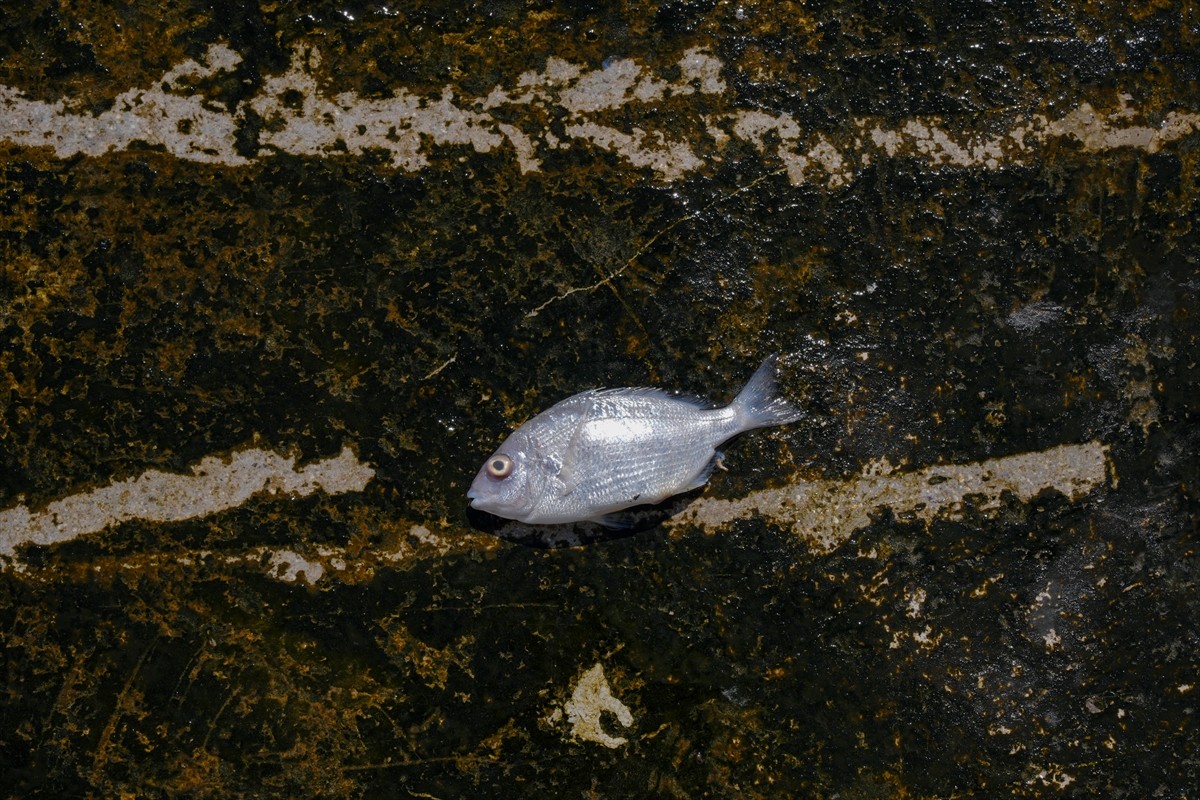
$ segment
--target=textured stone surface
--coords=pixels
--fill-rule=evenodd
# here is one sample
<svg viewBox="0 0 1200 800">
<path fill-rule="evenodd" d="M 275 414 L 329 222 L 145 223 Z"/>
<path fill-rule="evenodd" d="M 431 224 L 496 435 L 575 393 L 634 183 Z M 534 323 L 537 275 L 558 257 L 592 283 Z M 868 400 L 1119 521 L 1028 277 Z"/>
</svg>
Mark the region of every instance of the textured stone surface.
<svg viewBox="0 0 1200 800">
<path fill-rule="evenodd" d="M 870 4 L 866 3 L 462 4 L 47 4 L 16 5 L 0 16 L 0 573 L 0 767 L 7 796 L 570 797 L 1188 797 L 1200 780 L 1195 707 L 1200 669 L 1197 527 L 1200 265 L 1200 15 L 1187 3 Z M 764 356 L 783 352 L 782 386 L 811 412 L 808 421 L 737 440 L 707 490 L 629 536 L 585 528 L 536 531 L 467 513 L 464 493 L 483 456 L 517 423 L 576 390 L 651 383 L 722 400 Z"/>
</svg>

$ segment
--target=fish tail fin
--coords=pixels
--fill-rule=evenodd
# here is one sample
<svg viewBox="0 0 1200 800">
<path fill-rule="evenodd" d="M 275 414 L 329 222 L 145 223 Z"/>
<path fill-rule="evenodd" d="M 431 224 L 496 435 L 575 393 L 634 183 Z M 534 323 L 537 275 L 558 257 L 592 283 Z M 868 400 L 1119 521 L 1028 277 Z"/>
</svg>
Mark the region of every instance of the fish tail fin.
<svg viewBox="0 0 1200 800">
<path fill-rule="evenodd" d="M 736 411 L 740 430 L 744 431 L 762 427 L 780 425 L 796 421 L 805 416 L 804 412 L 787 399 L 779 395 L 775 374 L 775 369 L 778 358 L 776 354 L 770 356 L 763 362 L 731 404 L 732 408 Z"/>
</svg>

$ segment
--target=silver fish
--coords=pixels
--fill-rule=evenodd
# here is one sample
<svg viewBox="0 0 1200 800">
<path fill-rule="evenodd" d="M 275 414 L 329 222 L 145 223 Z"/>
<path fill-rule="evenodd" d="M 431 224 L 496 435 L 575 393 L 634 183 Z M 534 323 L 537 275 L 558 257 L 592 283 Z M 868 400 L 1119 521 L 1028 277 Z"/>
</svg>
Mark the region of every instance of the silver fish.
<svg viewBox="0 0 1200 800">
<path fill-rule="evenodd" d="M 567 398 L 524 423 L 484 462 L 467 494 L 473 508 L 525 523 L 545 524 L 593 521 L 614 525 L 613 513 L 637 505 L 652 504 L 705 485 L 718 459 L 717 448 L 732 437 L 755 428 L 789 423 L 800 419 L 804 414 L 776 392 L 774 355 L 765 360 L 731 404 L 722 408 L 708 408 L 703 402 L 650 388 L 624 388 L 586 391 Z"/>
</svg>

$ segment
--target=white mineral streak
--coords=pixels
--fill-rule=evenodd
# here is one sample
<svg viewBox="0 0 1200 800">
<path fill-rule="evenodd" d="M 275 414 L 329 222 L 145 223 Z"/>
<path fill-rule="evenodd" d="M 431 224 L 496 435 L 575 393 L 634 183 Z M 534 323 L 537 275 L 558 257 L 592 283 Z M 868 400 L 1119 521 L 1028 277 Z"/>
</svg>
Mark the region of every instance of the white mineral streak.
<svg viewBox="0 0 1200 800">
<path fill-rule="evenodd" d="M 12 556 L 18 546 L 27 543 L 46 545 L 67 541 L 128 520 L 171 522 L 194 518 L 237 507 L 258 493 L 265 492 L 304 496 L 319 491 L 334 494 L 362 490 L 375 473 L 346 447 L 339 455 L 296 469 L 296 458 L 256 448 L 236 451 L 227 458 L 205 457 L 185 475 L 149 470 L 142 475 L 48 503 L 44 510 L 32 511 L 23 504 L 0 511 L 0 556 Z"/>
<path fill-rule="evenodd" d="M 669 525 L 698 525 L 707 529 L 718 529 L 737 519 L 758 516 L 788 527 L 817 550 L 830 551 L 847 540 L 855 532 L 871 524 L 871 513 L 886 508 L 902 519 L 913 518 L 928 522 L 938 517 L 952 519 L 959 517 L 970 497 L 974 507 L 985 511 L 998 508 L 1006 491 L 1025 503 L 1047 489 L 1059 492 L 1074 502 L 1107 482 L 1111 468 L 1106 447 L 1096 441 L 1084 444 L 1058 446 L 1044 451 L 1015 455 L 974 463 L 934 466 L 911 472 L 893 472 L 886 462 L 874 464 L 853 480 L 800 482 L 778 489 L 758 491 L 738 500 L 698 499 L 670 521 Z"/>
<path fill-rule="evenodd" d="M 171 69 L 149 87 L 132 89 L 117 96 L 111 108 L 97 115 L 72 110 L 66 100 L 51 103 L 26 99 L 15 89 L 0 84 L 0 138 L 26 147 L 50 146 L 61 159 L 79 154 L 94 156 L 126 149 L 136 141 L 161 146 L 179 158 L 203 162 L 237 165 L 248 163 L 234 148 L 238 116 L 185 89 L 190 80 L 206 78 L 233 68 L 242 60 L 240 55 L 222 44 L 210 46 L 202 64 L 189 59 Z"/>
<path fill-rule="evenodd" d="M 400 89 L 392 99 L 364 99 L 353 93 L 341 93 L 331 98 L 324 96 L 312 72 L 321 64 L 318 50 L 295 50 L 288 72 L 265 80 L 262 93 L 248 102 L 251 108 L 266 121 L 266 129 L 260 137 L 260 144 L 272 150 L 299 155 L 324 156 L 342 151 L 360 155 L 371 150 L 388 151 L 395 167 L 414 172 L 428 165 L 422 140 L 438 145 L 469 145 L 479 152 L 489 152 L 508 140 L 513 146 L 523 169 L 536 169 L 531 142 L 515 128 L 496 124 L 491 116 L 466 110 L 474 101 L 456 105 L 452 89 L 447 87 L 440 98 L 420 98 Z M 286 98 L 301 97 L 299 107 L 291 108 Z"/>
<path fill-rule="evenodd" d="M 647 133 L 635 127 L 631 136 L 613 128 L 592 123 L 584 123 L 565 126 L 565 131 L 574 138 L 588 141 L 603 149 L 612 150 L 619 153 L 634 166 L 651 168 L 666 180 L 677 179 L 687 172 L 700 166 L 702 162 L 687 146 L 679 142 L 669 143 L 662 139 L 660 134 L 654 134 L 656 142 L 646 145 Z"/>
<path fill-rule="evenodd" d="M 294 551 L 286 550 L 280 550 L 272 553 L 269 560 L 269 574 L 286 582 L 294 583 L 303 575 L 306 583 L 313 586 L 320 580 L 326 570 L 319 561 L 310 561 Z"/>
<path fill-rule="evenodd" d="M 1008 117 L 982 118 L 983 131 L 963 126 L 956 118 L 920 117 L 889 125 L 876 118 L 850 118 L 841 130 L 806 130 L 793 115 L 740 109 L 720 74 L 725 65 L 701 48 L 688 49 L 676 63 L 678 79 L 669 80 L 631 59 L 615 59 L 592 71 L 552 56 L 543 69 L 522 73 L 509 86 L 496 85 L 485 97 L 461 97 L 451 84 L 427 97 L 397 86 L 391 98 L 365 98 L 353 92 L 329 93 L 320 69 L 321 57 L 315 46 L 295 49 L 287 71 L 265 78 L 260 93 L 232 110 L 192 91 L 194 82 L 236 68 L 242 57 L 224 44 L 214 44 L 200 61 L 186 60 L 146 87 L 131 89 L 116 97 L 112 108 L 95 116 L 73 109 L 67 101 L 48 102 L 28 99 L 17 89 L 0 85 L 0 138 L 26 147 L 48 146 L 61 158 L 122 150 L 137 142 L 160 146 L 180 158 L 236 166 L 249 162 L 236 146 L 236 134 L 251 113 L 261 119 L 258 159 L 277 152 L 316 157 L 341 157 L 385 152 L 396 168 L 414 172 L 428 167 L 430 154 L 448 147 L 468 147 L 477 152 L 511 152 L 523 171 L 540 171 L 545 153 L 580 145 L 610 151 L 634 166 L 649 169 L 662 181 L 674 181 L 718 158 L 732 137 L 752 144 L 767 160 L 776 162 L 794 185 L 811 182 L 834 188 L 852 181 L 858 170 L 881 158 L 908 158 L 934 166 L 993 169 L 1032 161 L 1051 141 L 1072 140 L 1091 153 L 1131 147 L 1153 153 L 1200 130 L 1200 113 L 1183 107 L 1151 120 L 1134 108 L 1132 95 L 1120 94 L 1118 108 L 1104 113 L 1085 102 L 1057 119 L 1038 114 L 1009 121 Z M 709 107 L 734 106 L 733 110 L 659 111 L 664 100 L 709 94 Z M 558 119 L 557 134 L 547 126 L 548 119 Z"/>
<path fill-rule="evenodd" d="M 571 727 L 571 735 L 580 740 L 593 742 L 609 748 L 616 748 L 628 742 L 625 738 L 610 735 L 604 731 L 600 719 L 604 711 L 612 714 L 621 726 L 627 728 L 633 724 L 633 716 L 631 710 L 613 695 L 601 664 L 597 663 L 582 676 L 574 688 L 571 698 L 565 703 L 562 709 Z M 561 718 L 561 713 L 557 710 L 550 715 L 550 721 L 554 722 Z"/>
<path fill-rule="evenodd" d="M 1123 147 L 1137 148 L 1152 153 L 1158 152 L 1165 144 L 1183 137 L 1200 128 L 1200 116 L 1176 111 L 1169 112 L 1158 127 L 1132 124 L 1116 124 L 1134 118 L 1136 114 L 1129 104 L 1133 97 L 1123 93 L 1119 98 L 1122 107 L 1108 115 L 1101 114 L 1086 102 L 1060 120 L 1049 120 L 1041 116 L 1036 117 L 1027 134 L 1042 142 L 1053 137 L 1073 138 L 1079 141 L 1085 150 L 1096 152 Z M 1018 130 L 1012 135 L 1018 139 L 1025 131 Z"/>
</svg>

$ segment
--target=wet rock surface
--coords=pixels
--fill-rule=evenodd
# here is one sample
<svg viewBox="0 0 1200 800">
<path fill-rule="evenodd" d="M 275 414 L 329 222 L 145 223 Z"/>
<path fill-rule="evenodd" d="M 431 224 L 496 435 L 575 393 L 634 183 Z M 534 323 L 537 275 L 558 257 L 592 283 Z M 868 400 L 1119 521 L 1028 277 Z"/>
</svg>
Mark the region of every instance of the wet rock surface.
<svg viewBox="0 0 1200 800">
<path fill-rule="evenodd" d="M 1195 700 L 1200 660 L 1197 529 L 1200 90 L 1195 59 L 1200 20 L 1187 4 L 981 6 L 673 3 L 651 6 L 321 4 L 304 14 L 289 6 L 179 4 L 166 10 L 49 4 L 6 11 L 0 26 L 0 613 L 4 658 L 0 767 L 7 796 L 597 797 L 1186 796 L 1197 784 Z M 734 441 L 709 487 L 629 534 L 514 526 L 467 513 L 464 492 L 481 461 L 516 424 L 571 393 L 595 386 L 656 385 L 726 401 L 768 353 L 782 352 L 781 384 L 810 418 Z"/>
</svg>

